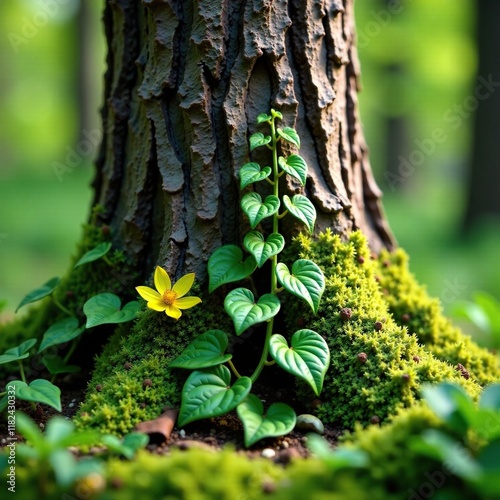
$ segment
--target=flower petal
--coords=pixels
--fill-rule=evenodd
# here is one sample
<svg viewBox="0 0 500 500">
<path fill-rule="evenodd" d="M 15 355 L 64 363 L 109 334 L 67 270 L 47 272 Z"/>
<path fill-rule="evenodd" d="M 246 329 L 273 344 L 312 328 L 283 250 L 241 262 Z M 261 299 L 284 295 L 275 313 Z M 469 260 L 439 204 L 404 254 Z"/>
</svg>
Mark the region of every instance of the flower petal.
<svg viewBox="0 0 500 500">
<path fill-rule="evenodd" d="M 154 280 L 155 286 L 159 294 L 163 294 L 167 290 L 171 290 L 171 282 L 170 278 L 165 270 L 158 265 L 155 270 L 154 276 Z"/>
<path fill-rule="evenodd" d="M 182 313 L 178 308 L 173 305 L 165 305 L 165 313 L 169 316 L 177 320 L 181 317 Z"/>
<path fill-rule="evenodd" d="M 174 291 L 177 293 L 177 297 L 181 297 L 188 293 L 192 286 L 194 282 L 195 277 L 195 273 L 189 273 L 179 279 L 174 285 L 172 289 Z"/>
<path fill-rule="evenodd" d="M 174 303 L 174 306 L 178 307 L 180 309 L 188 309 L 192 307 L 193 307 L 201 302 L 201 299 L 197 297 L 183 297 L 185 298 L 176 299 Z"/>
<path fill-rule="evenodd" d="M 154 299 L 156 300 L 152 300 L 147 303 L 147 307 L 153 310 L 158 311 L 164 311 L 168 306 L 163 301 L 159 299 Z"/>
<path fill-rule="evenodd" d="M 148 301 L 155 300 L 160 300 L 163 298 L 162 297 L 158 292 L 151 288 L 146 286 L 137 286 L 136 289 L 140 296 L 146 300 Z"/>
</svg>

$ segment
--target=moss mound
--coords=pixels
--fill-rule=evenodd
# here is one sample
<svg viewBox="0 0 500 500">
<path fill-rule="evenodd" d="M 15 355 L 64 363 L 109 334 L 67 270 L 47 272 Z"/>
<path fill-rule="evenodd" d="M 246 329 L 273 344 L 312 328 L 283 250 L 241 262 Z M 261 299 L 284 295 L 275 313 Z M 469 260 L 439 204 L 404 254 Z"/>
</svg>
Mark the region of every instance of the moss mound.
<svg viewBox="0 0 500 500">
<path fill-rule="evenodd" d="M 353 428 L 356 422 L 366 424 L 385 420 L 402 409 L 411 407 L 418 400 L 421 384 L 427 382 L 437 383 L 445 380 L 454 381 L 462 385 L 472 397 L 476 398 L 482 387 L 472 379 L 467 379 L 444 359 L 438 359 L 434 354 L 419 343 L 419 338 L 394 321 L 385 295 L 378 280 L 379 265 L 371 259 L 366 240 L 360 232 L 354 232 L 346 243 L 342 242 L 338 236 L 326 232 L 314 240 L 302 234 L 296 241 L 295 255 L 315 261 L 323 270 L 326 280 L 326 287 L 318 315 L 314 316 L 298 299 L 289 300 L 285 306 L 287 322 L 287 329 L 290 334 L 299 327 L 307 326 L 322 335 L 328 342 L 331 353 L 331 366 L 326 377 L 320 405 L 315 411 L 324 422 L 340 424 L 346 428 Z M 314 395 L 302 384 L 299 389 L 302 399 L 311 401 Z M 488 354 L 475 345 L 475 350 L 487 358 Z M 497 369 L 495 373 L 497 380 L 500 374 Z"/>
<path fill-rule="evenodd" d="M 441 306 L 438 299 L 429 297 L 425 287 L 419 284 L 409 270 L 409 257 L 403 250 L 399 249 L 392 253 L 385 251 L 381 253 L 377 261 L 377 272 L 384 295 L 385 300 L 396 323 L 407 328 L 409 333 L 414 333 L 422 345 L 437 358 L 450 363 L 457 368 L 458 364 L 462 365 L 466 371 L 459 369 L 481 385 L 486 385 L 499 380 L 499 370 L 497 357 L 491 353 L 475 344 L 469 336 L 463 334 L 460 329 L 453 325 L 449 319 L 443 316 Z"/>
<path fill-rule="evenodd" d="M 181 387 L 189 372 L 183 370 L 169 369 L 168 365 L 195 337 L 209 329 L 223 327 L 224 320 L 219 313 L 220 303 L 217 307 L 207 298 L 202 306 L 184 312 L 182 320 L 177 322 L 163 314 L 148 310 L 143 313 L 129 332 L 125 327 L 116 331 L 102 354 L 98 357 L 92 379 L 89 384 L 85 402 L 81 406 L 76 421 L 77 426 L 97 428 L 104 432 L 115 434 L 124 434 L 132 430 L 137 423 L 157 417 L 165 406 L 176 407 L 180 404 Z"/>
<path fill-rule="evenodd" d="M 483 383 L 500 379 L 500 373 L 493 356 L 476 345 L 442 316 L 438 303 L 429 298 L 408 271 L 404 253 L 385 254 L 378 260 L 372 260 L 365 237 L 360 232 L 354 232 L 346 243 L 338 237 L 326 232 L 314 240 L 303 235 L 297 238 L 291 251 L 316 262 L 323 269 L 326 279 L 326 288 L 318 315 L 314 316 L 303 302 L 290 296 L 283 305 L 286 327 L 290 335 L 299 328 L 308 327 L 318 332 L 327 340 L 331 353 L 331 364 L 319 402 L 305 384 L 298 384 L 300 401 L 310 402 L 314 412 L 325 422 L 353 429 L 357 422 L 363 425 L 384 421 L 401 410 L 412 407 L 418 400 L 421 383 L 436 383 L 447 380 L 459 383 L 475 399 L 479 394 Z M 119 327 L 99 359 L 84 402 L 77 418 L 77 425 L 96 427 L 105 432 L 123 434 L 131 430 L 138 422 L 156 417 L 164 406 L 177 406 L 180 401 L 180 390 L 188 372 L 167 369 L 169 364 L 193 338 L 212 327 L 232 331 L 230 319 L 225 315 L 217 293 L 204 300 L 204 306 L 187 311 L 181 321 L 176 322 L 162 314 L 146 310 L 129 332 Z M 454 369 L 458 361 L 474 374 L 467 379 L 466 372 Z M 407 314 L 411 315 L 410 330 L 402 323 Z M 443 330 L 443 339 L 439 338 L 438 329 Z"/>
</svg>

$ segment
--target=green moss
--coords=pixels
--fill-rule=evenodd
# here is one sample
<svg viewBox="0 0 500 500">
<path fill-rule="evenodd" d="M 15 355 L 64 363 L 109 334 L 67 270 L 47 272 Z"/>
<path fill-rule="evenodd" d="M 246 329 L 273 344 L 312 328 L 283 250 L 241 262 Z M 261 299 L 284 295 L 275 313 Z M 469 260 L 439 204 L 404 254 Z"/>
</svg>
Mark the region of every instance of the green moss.
<svg viewBox="0 0 500 500">
<path fill-rule="evenodd" d="M 477 346 L 470 337 L 462 333 L 460 329 L 453 325 L 449 319 L 443 316 L 441 306 L 438 299 L 430 298 L 424 286 L 419 285 L 409 270 L 407 254 L 403 250 L 399 249 L 392 253 L 386 251 L 382 252 L 377 262 L 377 271 L 384 294 L 385 300 L 394 319 L 398 324 L 407 328 L 409 333 L 414 333 L 422 345 L 437 358 L 448 362 L 455 366 L 460 363 L 469 373 L 471 378 L 483 386 L 500 380 L 500 370 L 497 357 L 486 350 Z"/>
<path fill-rule="evenodd" d="M 308 327 L 319 333 L 327 340 L 331 353 L 331 363 L 320 398 L 322 403 L 315 411 L 324 422 L 352 428 L 357 421 L 365 425 L 374 420 L 383 421 L 402 409 L 411 407 L 419 398 L 421 383 L 453 380 L 460 384 L 475 398 L 482 388 L 473 381 L 464 379 L 450 364 L 437 358 L 420 345 L 416 336 L 410 334 L 393 320 L 376 275 L 378 268 L 375 262 L 371 260 L 366 240 L 359 232 L 354 232 L 346 243 L 342 242 L 339 237 L 326 232 L 314 240 L 302 235 L 296 241 L 295 255 L 311 259 L 323 269 L 326 279 L 326 287 L 318 314 L 314 316 L 302 301 L 296 299 L 288 300 L 284 307 L 287 320 L 287 329 L 290 335 L 299 327 Z M 313 394 L 302 384 L 299 390 L 302 401 L 313 400 Z M 362 353 L 366 354 L 366 363 L 357 357 Z"/>
<path fill-rule="evenodd" d="M 164 498 L 195 500 L 215 499 L 219 500 L 250 499 L 260 499 L 266 490 L 274 485 L 283 475 L 283 470 L 266 459 L 250 460 L 227 449 L 217 453 L 194 449 L 187 452 L 174 451 L 170 457 L 152 456 L 146 453 L 140 453 L 133 464 L 117 460 L 110 462 L 107 474 L 110 482 L 120 486 L 113 491 L 113 499 L 145 498 L 149 499 Z M 105 494 L 100 498 L 111 498 Z"/>
<path fill-rule="evenodd" d="M 52 470 L 46 471 L 48 480 L 44 486 L 48 498 L 61 498 L 61 493 L 74 494 L 78 492 L 87 498 L 106 499 L 145 499 L 170 498 L 191 500 L 248 499 L 270 498 L 284 500 L 294 499 L 339 500 L 350 498 L 362 500 L 394 500 L 404 498 L 420 498 L 429 498 L 438 488 L 450 498 L 477 498 L 475 492 L 440 462 L 415 453 L 411 445 L 413 438 L 428 428 L 441 429 L 441 423 L 425 405 L 419 404 L 395 416 L 384 426 L 373 425 L 366 428 L 359 426 L 345 441 L 344 446 L 364 451 L 369 459 L 364 468 L 346 468 L 333 471 L 326 460 L 315 458 L 293 460 L 285 469 L 268 460 L 247 457 L 228 448 L 218 452 L 196 449 L 185 451 L 171 450 L 168 456 L 157 456 L 141 450 L 133 461 L 111 459 L 105 465 L 104 480 L 92 475 L 63 490 L 55 485 Z M 41 469 L 37 461 L 21 459 L 16 467 L 21 498 L 36 498 Z"/>
<path fill-rule="evenodd" d="M 368 454 L 369 458 L 367 470 L 349 472 L 355 476 L 359 486 L 368 491 L 374 483 L 388 494 L 393 493 L 398 498 L 428 498 L 441 488 L 446 491 L 446 498 L 476 498 L 474 492 L 460 479 L 452 474 L 446 465 L 437 460 L 416 453 L 412 447 L 412 440 L 427 429 L 441 429 L 443 425 L 430 409 L 423 403 L 419 403 L 410 408 L 392 417 L 386 426 L 372 425 L 365 429 L 358 425 L 355 432 L 346 438 L 354 448 L 360 449 Z"/>
<path fill-rule="evenodd" d="M 175 407 L 179 405 L 182 385 L 189 372 L 177 369 L 170 370 L 167 365 L 197 336 L 212 328 L 224 328 L 224 320 L 229 331 L 229 320 L 221 319 L 222 306 L 206 298 L 201 305 L 184 312 L 180 320 L 176 321 L 164 314 L 148 310 L 143 313 L 129 332 L 123 329 L 118 329 L 99 358 L 83 404 L 76 419 L 77 426 L 98 428 L 105 432 L 116 434 L 126 434 L 139 422 L 157 417 L 165 406 Z"/>
</svg>

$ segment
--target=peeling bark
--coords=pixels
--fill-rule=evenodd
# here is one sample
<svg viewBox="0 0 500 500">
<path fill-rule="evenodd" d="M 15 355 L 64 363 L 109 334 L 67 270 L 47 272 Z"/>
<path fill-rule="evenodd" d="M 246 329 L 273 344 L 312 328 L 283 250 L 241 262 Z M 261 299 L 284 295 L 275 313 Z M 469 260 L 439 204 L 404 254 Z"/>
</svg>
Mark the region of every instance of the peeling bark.
<svg viewBox="0 0 500 500">
<path fill-rule="evenodd" d="M 229 243 L 239 244 L 248 227 L 239 210 L 238 169 L 250 159 L 248 136 L 256 130 L 255 117 L 273 107 L 283 112 L 285 125 L 297 128 L 302 144 L 300 152 L 310 167 L 305 191 L 318 211 L 317 232 L 328 227 L 343 235 L 359 228 L 365 232 L 374 251 L 395 245 L 380 206 L 380 191 L 374 181 L 359 120 L 357 100 L 359 67 L 355 45 L 353 0 L 141 0 L 107 0 L 104 21 L 109 48 L 103 111 L 104 138 L 97 164 L 94 201 L 104 208 L 99 220 L 112 228 L 116 246 L 123 248 L 140 273 L 147 275 L 156 263 L 165 266 L 174 277 L 191 270 L 203 281 L 206 276 L 206 261 L 216 247 Z M 266 152 L 254 151 L 251 159 L 266 162 Z M 304 189 L 290 181 L 286 188 L 294 193 Z"/>
</svg>

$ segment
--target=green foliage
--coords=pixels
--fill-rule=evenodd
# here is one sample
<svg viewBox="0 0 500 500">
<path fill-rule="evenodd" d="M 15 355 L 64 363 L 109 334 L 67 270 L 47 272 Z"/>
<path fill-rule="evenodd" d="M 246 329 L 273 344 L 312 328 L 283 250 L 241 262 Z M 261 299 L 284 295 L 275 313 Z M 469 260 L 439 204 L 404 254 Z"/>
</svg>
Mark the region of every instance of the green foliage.
<svg viewBox="0 0 500 500">
<path fill-rule="evenodd" d="M 297 297 L 301 298 L 309 304 L 314 313 L 317 313 L 322 295 L 325 287 L 325 283 L 322 271 L 314 262 L 306 259 L 299 259 L 293 263 L 291 273 L 285 263 L 278 263 L 276 270 L 276 274 L 279 282 L 286 290 Z"/>
<path fill-rule="evenodd" d="M 121 299 L 114 294 L 108 293 L 101 293 L 90 298 L 83 306 L 83 311 L 87 317 L 86 328 L 90 328 L 104 324 L 116 324 L 130 321 L 136 318 L 141 305 L 136 301 L 132 301 L 126 304 L 121 309 Z"/>
<path fill-rule="evenodd" d="M 222 364 L 232 358 L 232 354 L 223 354 L 228 346 L 228 339 L 227 334 L 220 330 L 209 330 L 195 339 L 170 365 L 171 368 L 181 368 L 192 369 L 205 368 Z"/>
<path fill-rule="evenodd" d="M 88 316 L 86 326 L 79 326 L 79 321 L 74 312 L 62 305 L 56 295 L 63 285 L 60 278 L 53 278 L 42 286 L 27 294 L 21 302 L 17 309 L 25 305 L 39 301 L 50 296 L 53 304 L 65 317 L 50 325 L 43 334 L 38 353 L 45 352 L 48 348 L 72 342 L 64 358 L 58 355 L 43 355 L 42 361 L 49 373 L 53 375 L 52 380 L 38 379 L 28 383 L 24 370 L 22 360 L 29 357 L 29 351 L 38 341 L 39 331 L 36 338 L 29 338 L 16 347 L 12 347 L 0 356 L 0 364 L 14 362 L 18 363 L 21 379 L 9 382 L 4 392 L 0 394 L 0 412 L 8 407 L 9 396 L 15 396 L 22 400 L 46 404 L 61 412 L 60 389 L 52 383 L 57 375 L 65 373 L 73 373 L 79 371 L 79 367 L 67 364 L 86 328 L 104 324 L 125 322 L 135 318 L 140 304 L 134 301 L 127 304 L 120 310 L 121 301 L 119 297 L 110 293 L 102 293 L 91 297 L 83 306 L 84 313 Z M 106 259 L 107 265 L 112 267 L 114 263 L 105 257 L 111 247 L 111 243 L 101 243 L 84 254 L 75 267 L 79 267 L 93 262 L 102 257 Z"/>
<path fill-rule="evenodd" d="M 62 410 L 60 397 L 61 393 L 60 389 L 46 379 L 36 379 L 28 384 L 22 380 L 16 380 L 8 382 L 6 386 L 7 397 L 11 394 L 15 394 L 15 398 L 26 401 L 42 403 L 54 408 L 59 412 Z M 6 400 L 5 407 L 8 408 Z"/>
<path fill-rule="evenodd" d="M 123 456 L 129 460 L 133 458 L 138 450 L 145 447 L 149 441 L 149 437 L 145 434 L 134 432 L 128 434 L 122 439 L 117 438 L 116 436 L 110 435 L 103 436 L 101 442 L 106 446 L 108 450 L 119 455 Z"/>
<path fill-rule="evenodd" d="M 0 356 L 0 364 L 7 363 L 24 359 L 29 356 L 29 351 L 36 343 L 38 339 L 28 339 L 18 346 L 6 350 L 4 354 Z"/>
<path fill-rule="evenodd" d="M 181 427 L 193 421 L 225 414 L 237 407 L 249 393 L 253 384 L 249 377 L 239 377 L 231 386 L 231 371 L 223 364 L 200 371 L 193 371 L 189 376 L 182 390 L 182 402 L 177 424 Z"/>
<path fill-rule="evenodd" d="M 70 420 L 56 416 L 48 421 L 45 432 L 41 432 L 36 423 L 22 413 L 17 413 L 12 421 L 18 431 L 25 439 L 24 443 L 11 442 L 7 454 L 0 455 L 0 461 L 5 466 L 11 466 L 9 471 L 15 470 L 14 481 L 11 486 L 22 498 L 59 498 L 69 491 L 76 492 L 77 496 L 83 491 L 88 492 L 104 487 L 103 477 L 105 466 L 100 457 L 88 457 L 78 458 L 70 451 L 69 447 L 82 447 L 87 448 L 91 445 L 104 444 L 107 450 L 107 455 L 118 455 L 132 460 L 137 451 L 145 446 L 149 440 L 147 435 L 139 433 L 130 433 L 121 440 L 111 435 L 104 435 L 92 430 L 77 430 Z M 33 480 L 27 484 L 21 480 L 26 473 L 27 469 Z M 29 495 L 30 483 L 35 492 Z M 100 487 L 94 489 L 91 485 Z"/>
<path fill-rule="evenodd" d="M 289 347 L 286 339 L 282 335 L 276 334 L 271 336 L 269 344 L 269 349 L 271 357 L 275 360 L 278 365 L 286 371 L 306 381 L 311 387 L 317 396 L 321 393 L 324 378 L 330 363 L 330 355 L 328 347 L 324 339 L 314 331 L 306 329 L 302 329 L 295 332 L 292 336 Z"/>
<path fill-rule="evenodd" d="M 459 477 L 473 489 L 480 498 L 487 497 L 497 498 L 500 494 L 500 457 L 498 453 L 500 440 L 500 384 L 488 386 L 482 395 L 477 406 L 459 387 L 450 384 L 442 384 L 435 387 L 425 387 L 424 392 L 425 400 L 444 424 L 443 429 L 426 429 L 418 436 L 413 437 L 410 443 L 412 449 L 422 456 L 439 460 L 447 466 L 455 476 Z"/>
<path fill-rule="evenodd" d="M 500 374 L 498 361 L 495 355 L 482 348 L 478 347 L 468 335 L 463 334 L 459 328 L 453 325 L 449 319 L 443 316 L 441 306 L 438 300 L 430 297 L 424 286 L 419 284 L 409 270 L 407 255 L 401 248 L 392 253 L 386 251 L 382 251 L 376 262 L 376 274 L 379 280 L 380 286 L 384 293 L 384 298 L 395 321 L 399 325 L 407 329 L 408 333 L 416 336 L 420 344 L 436 358 L 454 365 L 456 370 L 481 385 L 487 385 L 497 381 Z"/>
<path fill-rule="evenodd" d="M 285 245 L 285 241 L 282 235 L 278 233 L 272 233 L 266 238 L 258 231 L 251 231 L 245 235 L 243 244 L 246 250 L 253 255 L 259 268 L 268 260 L 272 257 L 281 253 Z"/>
<path fill-rule="evenodd" d="M 208 262 L 209 284 L 209 291 L 212 292 L 221 285 L 241 280 L 250 276 L 257 267 L 254 258 L 250 256 L 243 260 L 243 254 L 240 248 L 234 245 L 227 245 L 217 248 L 210 257 Z"/>
<path fill-rule="evenodd" d="M 468 380 L 446 362 L 438 359 L 431 352 L 418 344 L 416 335 L 410 335 L 392 319 L 388 304 L 390 297 L 383 289 L 382 279 L 379 274 L 379 263 L 371 259 L 366 239 L 358 232 L 353 232 L 346 243 L 328 231 L 314 240 L 304 235 L 300 235 L 291 251 L 292 255 L 312 259 L 323 269 L 326 285 L 319 314 L 315 317 L 301 301 L 291 300 L 283 305 L 287 329 L 292 330 L 298 325 L 308 325 L 326 340 L 331 354 L 331 367 L 326 374 L 319 407 L 312 409 L 323 422 L 353 428 L 358 421 L 364 425 L 374 421 L 383 421 L 400 410 L 414 405 L 420 398 L 420 387 L 423 382 L 458 381 L 473 397 L 477 397 L 481 389 L 472 379 Z M 307 386 L 300 385 L 298 397 L 305 402 L 313 400 L 314 396 Z M 499 371 L 492 371 L 491 376 L 498 376 Z M 475 350 L 484 354 L 476 345 Z"/>
<path fill-rule="evenodd" d="M 60 417 L 54 417 L 48 422 L 45 435 L 41 433 L 36 424 L 24 414 L 17 412 L 15 421 L 18 430 L 29 442 L 16 445 L 16 450 L 20 459 L 29 459 L 37 464 L 38 473 L 37 482 L 41 489 L 39 493 L 43 495 L 48 486 L 49 478 L 49 473 L 54 474 L 57 485 L 65 487 L 71 484 L 76 480 L 91 473 L 101 470 L 100 464 L 94 459 L 89 458 L 78 461 L 67 448 L 71 446 L 77 446 L 95 444 L 99 441 L 100 435 L 91 431 L 84 431 L 76 432 L 72 422 Z"/>
<path fill-rule="evenodd" d="M 86 252 L 77 262 L 74 267 L 75 268 L 80 266 L 94 261 L 105 256 L 108 253 L 112 246 L 111 242 L 103 242 L 98 245 L 92 249 Z"/>
<path fill-rule="evenodd" d="M 244 288 L 237 288 L 228 293 L 224 302 L 224 306 L 227 313 L 233 320 L 236 334 L 239 335 L 252 326 L 269 320 L 276 316 L 281 306 L 279 299 L 274 294 L 263 294 L 256 303 L 253 293 L 249 290 Z"/>
<path fill-rule="evenodd" d="M 280 214 L 279 177 L 286 173 L 296 178 L 305 186 L 307 175 L 307 164 L 297 153 L 286 157 L 278 156 L 279 141 L 286 141 L 300 148 L 300 138 L 291 127 L 276 128 L 276 119 L 282 119 L 281 113 L 271 109 L 271 115 L 260 114 L 257 123 L 267 123 L 271 130 L 270 137 L 257 132 L 250 137 L 250 150 L 266 145 L 272 152 L 272 167 L 261 168 L 256 162 L 247 163 L 240 170 L 240 185 L 242 189 L 265 179 L 272 187 L 272 194 L 267 195 L 263 202 L 261 195 L 255 192 L 245 193 L 241 199 L 241 209 L 247 217 L 252 229 L 244 238 L 244 247 L 252 254 L 244 260 L 242 249 L 234 245 L 226 245 L 219 248 L 208 258 L 209 292 L 223 285 L 248 278 L 255 290 L 251 275 L 258 268 L 270 261 L 270 291 L 257 298 L 251 290 L 241 287 L 228 292 L 223 307 L 233 321 L 236 335 L 240 335 L 251 327 L 267 322 L 266 335 L 260 360 L 251 377 L 242 377 L 229 358 L 224 359 L 224 352 L 228 342 L 223 332 L 207 332 L 188 346 L 185 352 L 175 360 L 171 367 L 198 368 L 187 380 L 183 388 L 179 420 L 181 426 L 195 420 L 224 414 L 238 406 L 238 414 L 245 430 L 245 442 L 247 447 L 266 436 L 276 436 L 279 430 L 289 432 L 295 423 L 295 413 L 286 405 L 272 405 L 264 419 L 262 417 L 263 408 L 256 398 L 245 399 L 265 365 L 276 363 L 287 372 L 306 380 L 319 395 L 330 358 L 327 343 L 311 329 L 298 330 L 292 337 L 290 349 L 284 336 L 273 335 L 274 321 L 281 307 L 278 295 L 283 289 L 307 302 L 313 311 L 317 312 L 325 285 L 322 271 L 315 263 L 305 258 L 293 262 L 291 273 L 286 264 L 277 261 L 285 245 L 284 238 L 278 231 L 278 221 L 288 213 L 304 223 L 312 233 L 316 216 L 315 208 L 305 196 L 295 195 L 292 200 L 284 194 L 283 199 L 286 211 Z M 272 232 L 266 240 L 263 234 L 255 229 L 262 221 L 272 218 Z M 226 360 L 238 380 L 231 386 L 231 372 L 223 364 Z M 199 345 L 203 350 L 196 354 Z M 268 360 L 269 350 L 273 360 Z M 278 281 L 284 287 L 278 289 Z"/>
<path fill-rule="evenodd" d="M 203 330 L 220 328 L 229 329 L 231 325 L 229 318 L 220 315 L 221 304 L 212 296 L 203 297 L 204 308 L 194 308 L 186 311 L 184 320 L 175 322 L 164 314 L 160 314 L 150 310 L 140 313 L 138 319 L 132 324 L 126 323 L 119 326 L 102 353 L 97 359 L 95 368 L 85 399 L 75 420 L 76 425 L 80 428 L 96 428 L 105 433 L 124 435 L 131 431 L 139 422 L 156 418 L 165 406 L 176 407 L 180 404 L 180 393 L 186 377 L 184 371 L 170 369 L 169 365 Z M 145 380 L 152 381 L 150 386 L 144 385 Z"/>
<path fill-rule="evenodd" d="M 237 412 L 244 425 L 245 446 L 249 446 L 266 437 L 273 437 L 285 435 L 292 431 L 295 426 L 296 420 L 296 416 L 294 410 L 289 406 L 283 403 L 274 403 L 268 408 L 265 416 L 263 415 L 264 409 L 261 400 L 253 394 L 249 394 L 243 402 L 238 405 Z"/>
<path fill-rule="evenodd" d="M 46 282 L 45 284 L 38 288 L 30 292 L 21 300 L 20 304 L 16 307 L 16 312 L 23 306 L 40 300 L 52 294 L 59 284 L 61 278 L 55 277 Z"/>
<path fill-rule="evenodd" d="M 69 317 L 55 323 L 48 328 L 43 335 L 43 337 L 40 345 L 38 351 L 40 353 L 50 347 L 53 346 L 68 342 L 80 336 L 86 328 L 82 326 L 79 326 L 77 318 L 73 317 Z"/>
<path fill-rule="evenodd" d="M 243 195 L 241 202 L 241 207 L 243 211 L 247 216 L 249 220 L 251 228 L 255 229 L 258 224 L 263 220 L 272 216 L 278 212 L 280 206 L 280 202 L 279 198 L 273 195 L 267 196 L 263 203 L 261 197 L 258 193 L 253 192 Z"/>
<path fill-rule="evenodd" d="M 37 339 L 28 339 L 18 346 L 8 349 L 4 354 L 0 356 L 0 364 L 17 362 L 22 380 L 14 380 L 7 383 L 4 391 L 0 395 L 3 396 L 0 402 L 0 412 L 8 408 L 9 414 L 12 412 L 10 403 L 11 399 L 19 398 L 21 400 L 43 403 L 52 407 L 61 412 L 60 389 L 47 380 L 41 379 L 34 380 L 28 385 L 24 371 L 23 364 L 23 360 L 30 356 L 29 350 L 37 343 Z"/>
<path fill-rule="evenodd" d="M 494 349 L 500 348 L 500 303 L 492 296 L 484 292 L 476 292 L 473 296 L 473 301 L 460 301 L 454 304 L 452 312 L 455 317 L 466 319 L 476 327 L 483 335 L 479 341 L 488 347 Z"/>
</svg>

